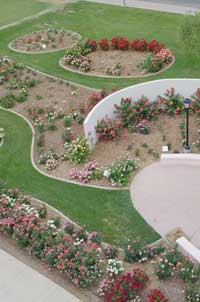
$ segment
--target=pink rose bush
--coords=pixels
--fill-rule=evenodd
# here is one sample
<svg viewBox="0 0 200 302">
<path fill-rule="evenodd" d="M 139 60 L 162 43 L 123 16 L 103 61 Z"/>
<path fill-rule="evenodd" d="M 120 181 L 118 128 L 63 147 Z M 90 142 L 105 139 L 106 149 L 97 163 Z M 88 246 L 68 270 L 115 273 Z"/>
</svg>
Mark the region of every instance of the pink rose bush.
<svg viewBox="0 0 200 302">
<path fill-rule="evenodd" d="M 57 270 L 78 287 L 88 287 L 96 282 L 102 273 L 101 260 L 99 245 L 87 237 L 80 238 L 80 231 L 77 230 L 71 235 L 65 232 L 64 228 L 59 229 L 55 220 L 46 220 L 40 216 L 41 211 L 32 207 L 30 203 L 30 198 L 27 198 L 16 190 L 4 190 L 0 195 L 0 232 L 7 235 L 11 236 L 15 243 L 27 249 L 30 254 L 34 255 L 42 261 L 48 268 Z"/>
<path fill-rule="evenodd" d="M 91 161 L 84 165 L 84 167 L 80 169 L 75 168 L 71 170 L 69 174 L 71 178 L 76 179 L 83 183 L 87 183 L 91 180 L 93 180 L 101 178 L 102 174 L 101 170 L 99 169 L 96 161 Z"/>
</svg>

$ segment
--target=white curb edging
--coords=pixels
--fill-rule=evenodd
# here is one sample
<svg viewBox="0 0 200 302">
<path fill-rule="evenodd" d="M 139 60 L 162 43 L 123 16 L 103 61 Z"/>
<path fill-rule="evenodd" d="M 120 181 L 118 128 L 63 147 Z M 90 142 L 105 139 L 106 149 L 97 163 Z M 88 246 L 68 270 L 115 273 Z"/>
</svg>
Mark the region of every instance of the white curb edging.
<svg viewBox="0 0 200 302">
<path fill-rule="evenodd" d="M 175 58 L 173 55 L 173 61 L 164 68 L 157 72 L 148 74 L 143 74 L 136 76 L 112 76 L 106 75 L 92 74 L 88 72 L 84 72 L 66 67 L 63 63 L 63 61 L 64 57 L 61 58 L 59 62 L 59 66 L 64 69 L 68 71 L 76 73 L 81 75 L 93 77 L 105 78 L 116 79 L 129 79 L 146 78 L 155 76 L 161 73 L 166 71 L 167 70 L 172 67 L 175 62 Z"/>
<path fill-rule="evenodd" d="M 34 51 L 36 52 L 30 51 L 20 50 L 16 48 L 15 48 L 11 45 L 14 44 L 17 40 L 21 39 L 26 36 L 33 34 L 34 32 L 28 33 L 30 34 L 26 34 L 23 36 L 21 36 L 13 40 L 8 44 L 8 48 L 13 51 L 18 53 L 27 54 L 44 54 L 51 53 L 67 49 L 73 48 L 80 40 L 82 36 L 79 33 L 71 31 L 73 34 L 77 35 L 78 39 L 78 41 L 67 47 L 58 48 L 50 50 L 44 51 L 46 50 L 40 51 Z M 35 32 L 36 33 L 39 33 L 46 30 L 47 31 L 45 28 L 44 30 L 40 30 Z M 56 30 L 59 31 L 63 31 L 61 30 Z M 67 30 L 63 30 L 66 31 L 67 33 Z"/>
<path fill-rule="evenodd" d="M 85 184 L 70 180 L 68 180 L 48 174 L 39 169 L 35 163 L 34 159 L 34 155 L 35 137 L 35 130 L 30 122 L 27 118 L 20 114 L 12 110 L 4 108 L 0 106 L 0 109 L 5 111 L 13 113 L 22 118 L 27 122 L 30 127 L 32 131 L 32 135 L 31 152 L 31 162 L 33 167 L 41 174 L 47 177 L 57 180 L 67 183 L 68 183 L 81 186 L 82 187 L 94 188 L 99 189 L 111 191 L 112 190 L 121 191 L 121 190 L 125 191 L 129 190 L 129 187 L 125 187 L 121 188 L 117 187 L 118 188 L 111 187 L 99 186 L 97 185 Z"/>
</svg>

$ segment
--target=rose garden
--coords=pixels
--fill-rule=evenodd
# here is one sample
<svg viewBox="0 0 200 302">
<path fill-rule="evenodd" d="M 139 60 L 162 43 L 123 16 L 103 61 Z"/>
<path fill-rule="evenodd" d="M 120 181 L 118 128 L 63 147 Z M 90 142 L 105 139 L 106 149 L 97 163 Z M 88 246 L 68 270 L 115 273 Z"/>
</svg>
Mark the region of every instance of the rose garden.
<svg viewBox="0 0 200 302">
<path fill-rule="evenodd" d="M 195 302 L 200 301 L 200 264 L 181 252 L 173 240 L 162 238 L 143 218 L 134 206 L 134 200 L 130 200 L 129 188 L 135 176 L 147 166 L 160 161 L 165 146 L 168 155 L 182 154 L 186 139 L 186 112 L 183 101 L 186 97 L 191 99 L 190 110 L 190 134 L 191 154 L 200 154 L 200 82 L 188 82 L 184 85 L 194 85 L 189 88 L 176 85 L 176 78 L 199 78 L 198 66 L 192 67 L 196 59 L 195 55 L 189 55 L 180 48 L 171 22 L 176 22 L 180 26 L 184 23 L 183 16 L 174 17 L 174 14 L 154 13 L 161 21 L 161 33 L 155 31 L 159 24 L 151 22 L 151 13 L 146 11 L 108 7 L 108 12 L 103 11 L 105 5 L 100 4 L 76 2 L 59 10 L 30 21 L 25 21 L 27 26 L 20 25 L 0 31 L 2 41 L 0 61 L 0 160 L 0 236 L 15 246 L 16 251 L 26 251 L 27 256 L 51 271 L 52 277 L 59 275 L 69 288 L 73 286 L 73 293 L 83 301 L 90 301 L 143 302 L 164 301 Z M 158 85 L 153 94 L 146 92 L 145 82 L 161 79 L 175 79 L 173 86 L 169 86 L 162 90 Z M 134 13 L 137 20 L 131 21 L 136 28 L 129 29 L 125 26 L 114 25 L 114 20 L 123 14 L 123 20 L 128 20 Z M 101 14 L 101 24 L 109 16 L 110 31 L 105 27 L 97 26 L 97 33 L 92 30 L 98 13 Z M 81 22 L 82 10 L 87 9 L 89 14 L 96 16 L 86 28 Z M 138 86 L 139 93 L 130 93 L 124 88 Z M 162 38 L 165 26 L 172 35 Z M 149 28 L 141 25 L 141 19 L 150 22 Z M 113 106 L 106 107 L 109 97 L 112 101 Z M 70 19 L 65 19 L 66 13 Z"/>
</svg>

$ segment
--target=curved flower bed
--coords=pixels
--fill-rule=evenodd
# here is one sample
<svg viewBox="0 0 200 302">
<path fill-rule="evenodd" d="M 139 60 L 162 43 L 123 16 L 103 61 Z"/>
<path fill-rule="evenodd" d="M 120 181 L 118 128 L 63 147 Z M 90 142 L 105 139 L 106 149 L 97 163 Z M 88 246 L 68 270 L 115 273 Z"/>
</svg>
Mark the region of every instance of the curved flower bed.
<svg viewBox="0 0 200 302">
<path fill-rule="evenodd" d="M 33 255 L 40 259 L 48 268 L 57 270 L 73 282 L 76 286 L 83 287 L 88 287 L 92 284 L 94 284 L 101 275 L 102 271 L 100 252 L 99 248 L 92 235 L 87 235 L 84 230 L 75 230 L 71 229 L 72 234 L 66 224 L 60 227 L 59 226 L 59 221 L 46 219 L 46 211 L 45 207 L 33 208 L 30 203 L 30 197 L 22 195 L 18 190 L 2 190 L 0 197 L 0 232 L 11 236 L 16 244 L 25 248 Z"/>
<path fill-rule="evenodd" d="M 31 53 L 42 53 L 55 51 L 67 48 L 72 47 L 80 40 L 81 36 L 77 33 L 68 30 L 46 29 L 48 30 L 44 30 L 36 31 L 30 34 L 30 33 L 16 39 L 9 44 L 9 47 L 13 50 L 18 52 Z"/>
<path fill-rule="evenodd" d="M 148 42 L 144 39 L 137 39 L 130 41 L 122 37 L 117 37 L 110 40 L 106 39 L 102 39 L 98 41 L 89 39 L 80 41 L 77 45 L 66 51 L 66 54 L 62 60 L 61 58 L 60 65 L 64 68 L 92 75 L 114 77 L 135 77 L 143 75 L 149 75 L 153 73 L 156 73 L 167 68 L 174 60 L 173 54 L 169 48 L 165 48 L 164 44 L 154 40 Z M 129 59 L 127 61 L 127 54 Z"/>
<path fill-rule="evenodd" d="M 6 236 L 11 237 L 15 244 L 26 249 L 29 255 L 33 255 L 41 261 L 47 268 L 57 270 L 62 274 L 64 278 L 71 280 L 74 285 L 78 287 L 88 288 L 92 285 L 96 285 L 92 289 L 106 302 L 114 301 L 119 302 L 155 302 L 161 302 L 173 301 L 180 290 L 179 302 L 199 302 L 200 265 L 192 262 L 192 260 L 184 256 L 175 248 L 168 247 L 168 244 L 157 244 L 153 247 L 144 246 L 142 242 L 137 240 L 126 244 L 123 251 L 119 255 L 119 250 L 115 247 L 102 243 L 100 234 L 96 232 L 88 233 L 82 228 L 68 222 L 61 225 L 59 218 L 49 219 L 50 212 L 44 205 L 38 205 L 37 201 L 34 206 L 32 205 L 31 196 L 24 195 L 17 189 L 6 189 L 1 186 L 0 193 L 0 232 Z M 146 275 L 146 271 L 151 271 L 151 276 Z M 178 286 L 178 290 L 176 294 L 175 287 Z"/>
</svg>

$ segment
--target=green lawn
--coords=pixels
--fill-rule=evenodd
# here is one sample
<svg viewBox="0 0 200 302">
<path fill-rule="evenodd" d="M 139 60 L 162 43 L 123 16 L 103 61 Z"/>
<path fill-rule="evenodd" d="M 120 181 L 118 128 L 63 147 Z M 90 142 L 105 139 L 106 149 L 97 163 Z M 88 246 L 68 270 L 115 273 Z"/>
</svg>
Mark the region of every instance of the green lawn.
<svg viewBox="0 0 200 302">
<path fill-rule="evenodd" d="M 127 8 L 116 6 L 84 2 L 78 2 L 66 6 L 65 10 L 47 14 L 35 20 L 29 21 L 13 28 L 10 28 L 0 32 L 0 53 L 10 56 L 42 71 L 85 85 L 98 88 L 106 87 L 110 89 L 116 87 L 123 87 L 142 82 L 160 78 L 183 77 L 199 77 L 200 73 L 200 59 L 198 62 L 195 57 L 189 56 L 185 53 L 179 42 L 178 35 L 178 30 L 184 16 L 180 15 L 152 11 L 139 9 Z M 104 37 L 109 37 L 122 35 L 130 39 L 138 37 L 144 37 L 148 39 L 157 39 L 171 48 L 176 57 L 176 61 L 172 68 L 156 76 L 152 76 L 147 78 L 129 79 L 112 79 L 98 78 L 81 75 L 61 69 L 58 64 L 59 59 L 63 56 L 64 51 L 57 52 L 48 54 L 32 55 L 17 54 L 9 50 L 7 46 L 9 42 L 18 36 L 36 30 L 50 26 L 61 28 L 70 29 L 78 32 L 85 37 L 97 39 Z"/>
<path fill-rule="evenodd" d="M 130 197 L 129 191 L 120 191 L 122 190 L 111 191 L 89 188 L 54 180 L 44 176 L 37 172 L 33 167 L 30 160 L 30 150 L 32 133 L 30 128 L 26 122 L 21 118 L 11 113 L 0 109 L 0 128 L 4 127 L 6 135 L 4 144 L 0 149 L 0 179 L 6 182 L 8 187 L 19 187 L 26 193 L 30 193 L 35 197 L 40 199 L 46 201 L 78 223 L 86 226 L 89 231 L 96 230 L 101 232 L 105 241 L 110 242 L 114 242 L 121 245 L 129 239 L 132 240 L 139 237 L 149 243 L 160 237 L 146 224 L 142 218 L 133 207 Z"/>
<path fill-rule="evenodd" d="M 50 4 L 46 3 L 43 3 L 36 0 L 0 0 L 0 27 L 7 24 L 17 21 L 21 19 L 35 14 L 39 12 L 48 8 Z"/>
</svg>

